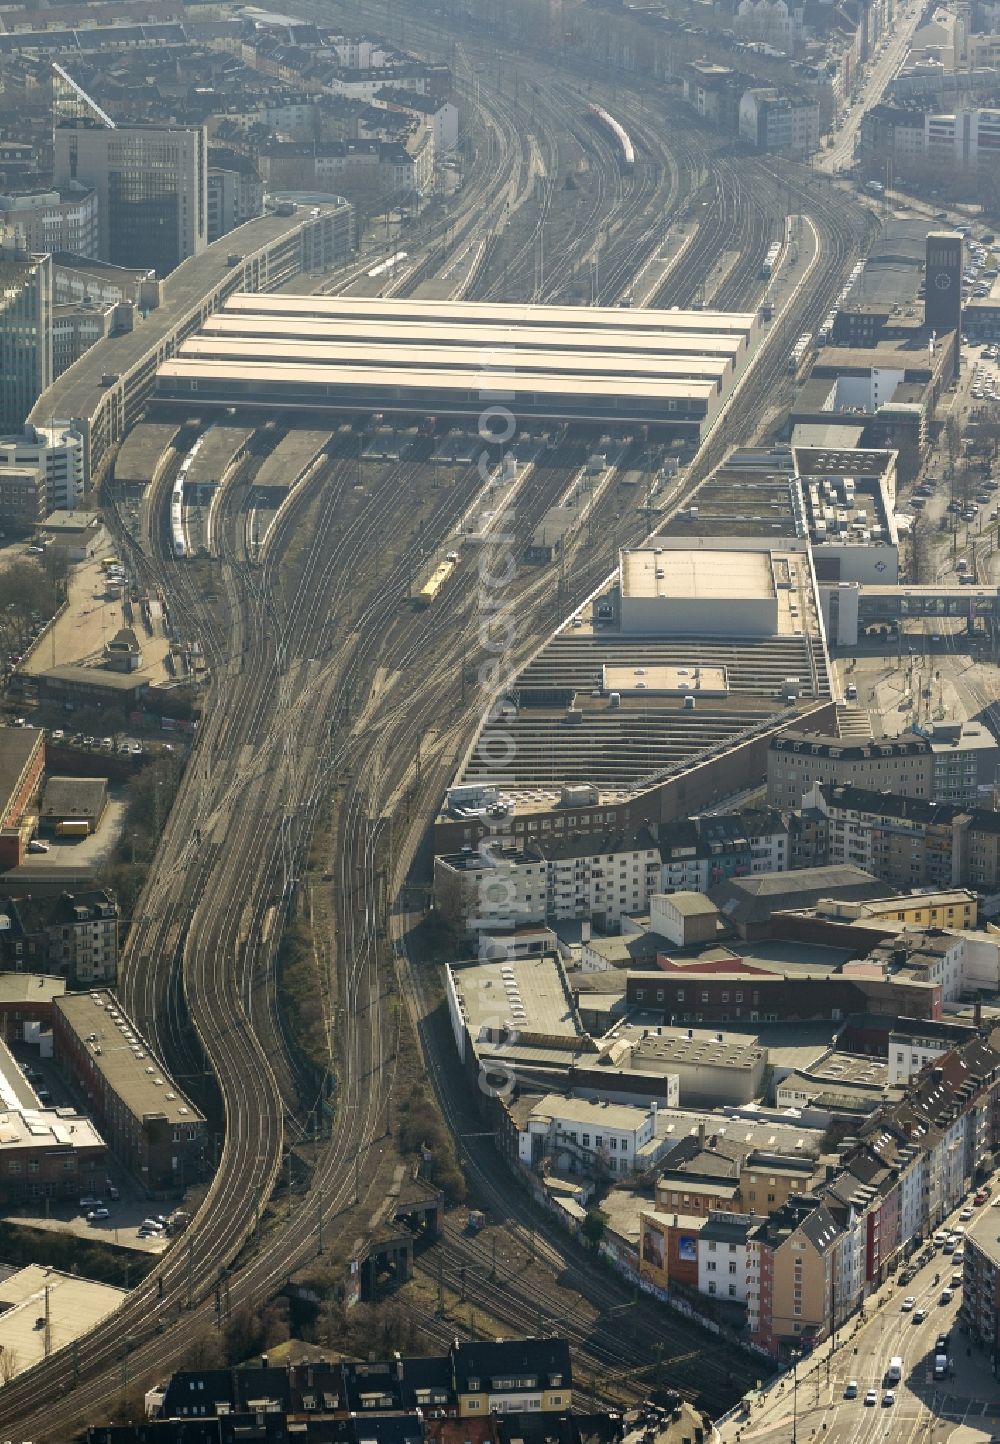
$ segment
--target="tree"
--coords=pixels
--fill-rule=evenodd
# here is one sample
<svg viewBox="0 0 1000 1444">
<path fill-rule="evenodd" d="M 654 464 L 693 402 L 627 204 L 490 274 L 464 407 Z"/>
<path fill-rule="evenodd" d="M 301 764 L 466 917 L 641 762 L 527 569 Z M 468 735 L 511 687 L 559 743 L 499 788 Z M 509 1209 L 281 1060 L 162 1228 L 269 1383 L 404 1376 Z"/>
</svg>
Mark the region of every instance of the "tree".
<svg viewBox="0 0 1000 1444">
<path fill-rule="evenodd" d="M 449 868 L 438 868 L 436 872 L 434 886 L 434 918 L 444 939 L 454 948 L 464 935 L 473 899 L 469 880 L 460 873 Z"/>
<path fill-rule="evenodd" d="M 608 1215 L 602 1210 L 596 1207 L 589 1210 L 581 1227 L 581 1234 L 590 1247 L 596 1250 L 604 1235 L 608 1221 Z"/>
</svg>

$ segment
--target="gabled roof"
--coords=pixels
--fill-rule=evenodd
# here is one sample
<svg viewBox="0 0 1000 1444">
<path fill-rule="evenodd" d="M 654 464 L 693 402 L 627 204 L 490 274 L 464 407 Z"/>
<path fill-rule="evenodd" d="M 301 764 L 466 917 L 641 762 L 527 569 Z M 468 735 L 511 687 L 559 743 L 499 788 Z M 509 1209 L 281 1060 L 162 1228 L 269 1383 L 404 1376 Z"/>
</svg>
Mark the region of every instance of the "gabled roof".
<svg viewBox="0 0 1000 1444">
<path fill-rule="evenodd" d="M 546 1382 L 555 1375 L 559 1377 L 561 1387 L 568 1388 L 572 1382 L 572 1367 L 568 1343 L 561 1339 L 530 1338 L 521 1340 L 461 1343 L 454 1352 L 456 1389 L 460 1393 L 491 1391 L 492 1380 L 513 1376 L 534 1376 Z M 478 1381 L 473 1389 L 469 1380 Z"/>
</svg>

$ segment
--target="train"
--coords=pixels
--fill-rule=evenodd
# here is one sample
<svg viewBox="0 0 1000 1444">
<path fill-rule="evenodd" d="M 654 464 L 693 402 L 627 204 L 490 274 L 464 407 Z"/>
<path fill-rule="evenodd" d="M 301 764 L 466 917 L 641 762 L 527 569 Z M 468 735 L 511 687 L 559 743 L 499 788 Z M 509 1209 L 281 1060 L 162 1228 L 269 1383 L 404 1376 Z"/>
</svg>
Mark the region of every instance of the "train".
<svg viewBox="0 0 1000 1444">
<path fill-rule="evenodd" d="M 213 427 L 209 427 L 195 442 L 182 461 L 172 488 L 170 510 L 171 533 L 173 552 L 176 557 L 187 557 L 189 551 L 184 524 L 184 489 L 190 468 Z"/>
<path fill-rule="evenodd" d="M 408 251 L 401 251 L 396 253 L 367 271 L 368 278 L 375 278 L 390 272 L 399 264 L 408 258 Z"/>
<path fill-rule="evenodd" d="M 809 333 L 805 333 L 799 337 L 791 351 L 788 362 L 788 372 L 796 375 L 813 339 Z"/>
<path fill-rule="evenodd" d="M 838 311 L 835 307 L 826 316 L 821 326 L 817 335 L 817 345 L 822 346 L 827 344 L 831 338 L 832 334 L 837 319 Z"/>
<path fill-rule="evenodd" d="M 458 561 L 457 555 L 449 554 L 445 561 L 438 565 L 434 570 L 428 580 L 418 593 L 416 600 L 419 607 L 429 607 L 437 597 L 454 572 Z"/>
<path fill-rule="evenodd" d="M 628 134 L 618 121 L 600 106 L 591 103 L 588 108 L 590 115 L 609 131 L 617 143 L 619 151 L 619 158 L 622 168 L 628 172 L 634 168 L 635 158 L 634 146 Z"/>
<path fill-rule="evenodd" d="M 762 278 L 771 278 L 780 256 L 782 249 L 782 242 L 774 242 L 769 246 L 762 264 L 760 274 Z"/>
<path fill-rule="evenodd" d="M 171 496 L 170 515 L 172 540 L 174 555 L 178 557 L 184 557 L 189 553 L 185 534 L 183 517 L 184 497 L 184 481 L 179 477 L 174 484 Z"/>
</svg>

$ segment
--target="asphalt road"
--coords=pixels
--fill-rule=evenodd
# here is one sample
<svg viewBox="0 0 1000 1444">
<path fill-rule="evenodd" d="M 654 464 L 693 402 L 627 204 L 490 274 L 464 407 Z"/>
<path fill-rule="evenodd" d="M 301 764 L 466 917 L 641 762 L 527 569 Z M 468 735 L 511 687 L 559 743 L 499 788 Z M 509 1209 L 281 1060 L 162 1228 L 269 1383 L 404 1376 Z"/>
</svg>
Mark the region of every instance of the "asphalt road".
<svg viewBox="0 0 1000 1444">
<path fill-rule="evenodd" d="M 803 1441 L 821 1433 L 829 1440 L 873 1444 L 888 1437 L 895 1444 L 914 1444 L 931 1436 L 942 1441 L 961 1423 L 989 1436 L 998 1424 L 1000 1393 L 982 1352 L 972 1347 L 957 1325 L 962 1289 L 954 1289 L 950 1302 L 942 1303 L 943 1291 L 960 1267 L 938 1248 L 932 1261 L 920 1267 L 914 1279 L 904 1287 L 891 1279 L 866 1301 L 864 1314 L 848 1321 L 832 1347 L 827 1343 L 799 1364 L 797 1391 L 790 1371 L 751 1406 L 750 1416 L 728 1420 L 721 1428 L 722 1441 Z M 936 1336 L 948 1330 L 955 1375 L 938 1384 L 931 1377 Z M 895 1404 L 885 1406 L 886 1372 L 891 1356 L 903 1358 L 903 1377 L 895 1387 Z M 939 1227 L 968 1227 L 957 1211 Z M 849 1381 L 857 1381 L 858 1397 L 848 1400 L 843 1396 Z M 908 1294 L 916 1300 L 913 1312 L 904 1312 L 901 1303 Z M 865 1393 L 872 1388 L 878 1391 L 875 1406 L 865 1405 Z M 991 1208 L 992 1200 L 974 1211 L 976 1215 Z M 919 1309 L 927 1316 L 917 1323 Z"/>
</svg>

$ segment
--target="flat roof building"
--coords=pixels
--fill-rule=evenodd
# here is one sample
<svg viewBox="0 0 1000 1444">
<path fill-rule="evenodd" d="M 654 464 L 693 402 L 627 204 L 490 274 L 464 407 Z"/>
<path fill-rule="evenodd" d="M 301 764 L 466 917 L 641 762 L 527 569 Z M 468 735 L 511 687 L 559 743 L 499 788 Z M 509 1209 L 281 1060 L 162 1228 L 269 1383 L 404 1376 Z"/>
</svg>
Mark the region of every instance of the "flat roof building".
<svg viewBox="0 0 1000 1444">
<path fill-rule="evenodd" d="M 112 994 L 103 991 L 60 996 L 54 1003 L 53 1024 L 56 1058 L 89 1102 L 105 1131 L 111 1148 L 152 1194 L 184 1185 L 198 1177 L 203 1158 L 205 1119 L 174 1083 Z"/>
<path fill-rule="evenodd" d="M 354 209 L 340 197 L 330 197 L 328 204 L 299 209 L 292 204 L 244 224 L 180 264 L 161 284 L 159 304 L 131 331 L 101 340 L 57 379 L 39 399 L 30 417 L 41 427 L 53 417 L 76 418 L 82 431 L 87 476 L 96 482 L 112 460 L 114 449 L 138 418 L 153 387 L 156 366 L 236 291 L 245 293 L 275 289 L 303 271 L 324 270 L 349 258 L 354 248 Z"/>
<path fill-rule="evenodd" d="M 716 413 L 756 327 L 753 315 L 399 300 L 395 298 L 234 296 L 222 316 L 210 320 L 158 369 L 156 390 L 160 398 L 188 402 L 196 390 L 198 405 L 246 402 L 286 408 L 306 403 L 318 409 L 478 417 L 484 388 L 508 391 L 507 406 L 520 416 L 600 423 L 640 423 L 696 432 Z"/>
</svg>

